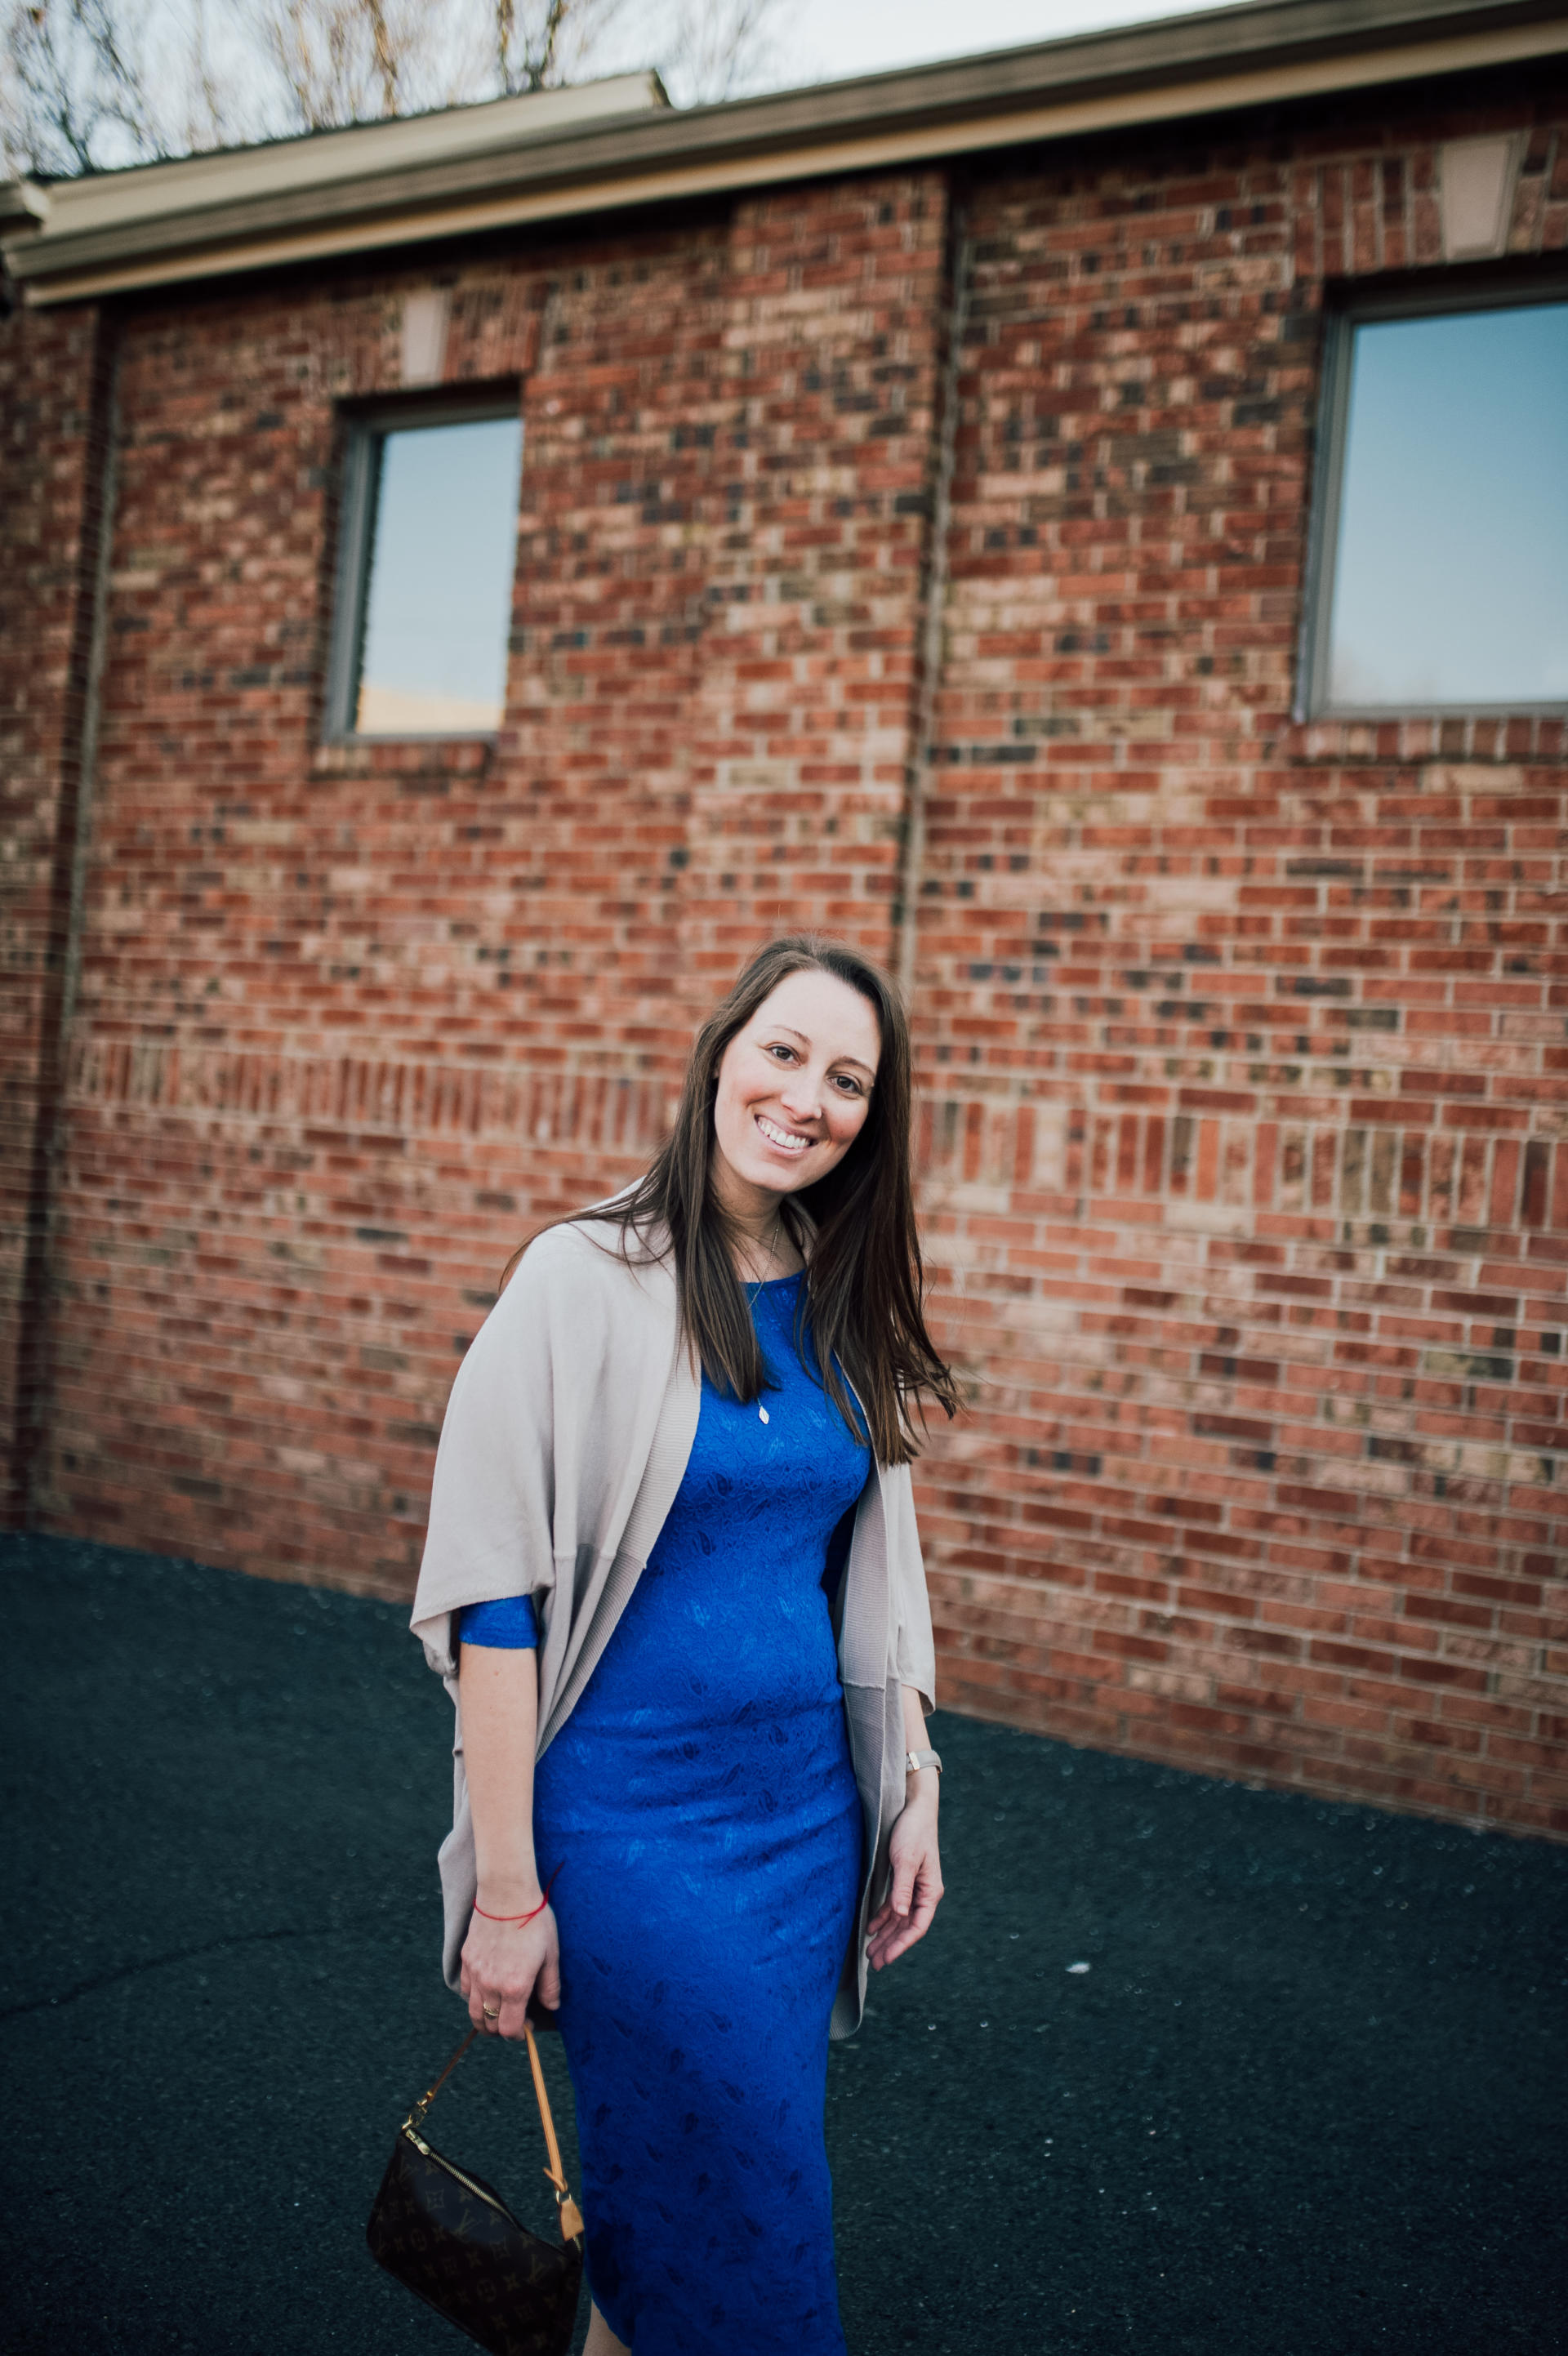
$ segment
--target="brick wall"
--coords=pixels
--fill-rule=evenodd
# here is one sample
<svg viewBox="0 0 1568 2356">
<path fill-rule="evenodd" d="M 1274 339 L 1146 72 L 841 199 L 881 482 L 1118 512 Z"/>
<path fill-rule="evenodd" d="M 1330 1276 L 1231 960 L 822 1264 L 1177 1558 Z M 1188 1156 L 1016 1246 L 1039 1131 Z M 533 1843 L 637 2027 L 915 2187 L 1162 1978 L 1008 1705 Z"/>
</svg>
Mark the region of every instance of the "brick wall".
<svg viewBox="0 0 1568 2356">
<path fill-rule="evenodd" d="M 1231 144 L 1176 134 L 955 183 L 969 254 L 945 643 L 915 945 L 925 1208 L 940 1324 L 973 1389 L 974 1412 L 936 1439 L 919 1481 L 949 1701 L 1090 1742 L 1343 1794 L 1567 1830 L 1546 1611 L 1556 1567 L 1568 1199 L 1559 729 L 1303 731 L 1290 720 L 1324 279 L 1434 259 L 1434 143 L 1487 123 L 1426 111 Z M 425 264 L 146 300 L 121 324 L 119 480 L 102 730 L 50 1272 L 59 1310 L 33 1513 L 41 1523 L 279 1574 L 405 1592 L 416 1563 L 435 1436 L 454 1366 L 520 1234 L 638 1168 L 665 1121 L 694 1017 L 759 937 L 811 921 L 897 955 L 949 301 L 947 179 L 914 173 L 763 195 L 718 216 Z M 526 443 L 507 722 L 497 744 L 319 746 L 341 402 L 397 390 L 402 301 L 437 277 L 451 292 L 448 381 L 519 380 Z M 1516 94 L 1497 120 L 1535 122 L 1515 218 L 1521 250 L 1568 244 L 1567 106 Z"/>
<path fill-rule="evenodd" d="M 944 1331 L 978 1374 L 977 1410 L 921 1483 L 950 1699 L 1076 1740 L 1388 1803 L 1568 1830 L 1562 1669 L 1568 1226 L 1568 951 L 1563 861 L 1568 772 L 1561 722 L 1302 729 L 1291 722 L 1324 282 L 1438 258 L 1434 142 L 1521 117 L 1508 111 L 1418 125 L 1340 124 L 1264 148 L 1208 145 L 1007 180 L 975 192 L 941 740 L 918 938 L 929 1214 L 945 1270 Z M 1518 192 L 1511 251 L 1568 245 L 1568 107 L 1539 108 Z"/>
<path fill-rule="evenodd" d="M 120 388 L 123 423 L 102 738 L 55 1273 L 65 1308 L 36 1515 L 46 1524 L 280 1574 L 403 1590 L 416 1568 L 435 1439 L 454 1367 L 519 1237 L 637 1170 L 662 1129 L 698 1011 L 759 935 L 808 913 L 889 949 L 921 573 L 943 226 L 941 189 L 898 179 L 740 206 L 721 224 L 452 269 L 447 382 L 521 379 L 526 446 L 508 723 L 498 745 L 317 746 L 332 574 L 337 404 L 398 389 L 401 301 L 428 273 L 151 304 L 125 323 Z"/>
</svg>

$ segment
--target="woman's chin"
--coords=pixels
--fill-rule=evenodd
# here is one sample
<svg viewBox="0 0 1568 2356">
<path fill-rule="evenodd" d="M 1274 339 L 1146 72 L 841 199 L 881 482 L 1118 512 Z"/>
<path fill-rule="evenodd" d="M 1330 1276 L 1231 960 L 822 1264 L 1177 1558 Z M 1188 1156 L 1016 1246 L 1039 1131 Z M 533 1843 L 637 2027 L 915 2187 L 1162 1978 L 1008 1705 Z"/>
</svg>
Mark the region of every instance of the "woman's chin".
<svg viewBox="0 0 1568 2356">
<path fill-rule="evenodd" d="M 731 1162 L 731 1167 L 744 1183 L 763 1191 L 781 1194 L 793 1192 L 808 1180 L 804 1169 L 783 1155 L 754 1152 L 746 1155 L 742 1162 Z"/>
<path fill-rule="evenodd" d="M 779 1194 L 786 1194 L 795 1191 L 801 1183 L 801 1174 L 798 1171 L 774 1166 L 752 1173 L 752 1183 L 759 1188 Z"/>
</svg>

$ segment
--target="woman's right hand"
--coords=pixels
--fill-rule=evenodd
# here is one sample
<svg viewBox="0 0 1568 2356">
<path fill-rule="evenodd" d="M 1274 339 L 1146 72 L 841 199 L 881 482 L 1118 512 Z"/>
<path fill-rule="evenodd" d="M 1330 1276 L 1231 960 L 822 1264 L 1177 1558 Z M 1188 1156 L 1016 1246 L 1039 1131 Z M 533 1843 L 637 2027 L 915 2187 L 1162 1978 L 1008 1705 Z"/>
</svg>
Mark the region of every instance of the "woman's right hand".
<svg viewBox="0 0 1568 2356">
<path fill-rule="evenodd" d="M 524 1924 L 490 1921 L 477 1912 L 472 1916 L 461 1956 L 460 1986 L 476 2029 L 516 2040 L 523 2037 L 526 2008 L 532 1995 L 543 2008 L 555 2011 L 560 2002 L 559 1936 L 553 1911 L 548 1907 Z"/>
</svg>

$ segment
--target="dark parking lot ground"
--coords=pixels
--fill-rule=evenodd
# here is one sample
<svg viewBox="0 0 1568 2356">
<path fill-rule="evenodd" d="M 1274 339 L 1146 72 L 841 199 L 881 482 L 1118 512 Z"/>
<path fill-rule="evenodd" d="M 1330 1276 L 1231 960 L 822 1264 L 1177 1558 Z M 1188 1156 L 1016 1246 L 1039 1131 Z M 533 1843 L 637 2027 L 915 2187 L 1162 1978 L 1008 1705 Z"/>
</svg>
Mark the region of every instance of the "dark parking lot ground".
<svg viewBox="0 0 1568 2356">
<path fill-rule="evenodd" d="M 1090 2356 L 1132 2350 L 1143 2356 L 1544 2356 L 1566 2347 L 1563 2022 L 1568 1849 L 1206 1780 L 943 1715 L 945 1908 L 925 1945 L 874 1984 L 868 2020 L 831 2059 L 829 2115 L 843 2317 L 852 2356 Z M 5 1716 L 6 1879 L 4 2341 L 15 2355 L 431 2356 L 468 2344 L 376 2271 L 362 2226 L 398 2121 L 465 2025 L 440 1980 L 434 1852 L 448 1819 L 450 1708 L 394 1607 L 58 1538 L 0 1537 L 11 1670 Z M 435 2113 L 436 2140 L 499 2186 L 536 2224 L 547 2215 L 522 2057 L 489 2047 L 470 2054 Z M 559 2049 L 545 2040 L 559 2115 L 571 2109 Z"/>
</svg>

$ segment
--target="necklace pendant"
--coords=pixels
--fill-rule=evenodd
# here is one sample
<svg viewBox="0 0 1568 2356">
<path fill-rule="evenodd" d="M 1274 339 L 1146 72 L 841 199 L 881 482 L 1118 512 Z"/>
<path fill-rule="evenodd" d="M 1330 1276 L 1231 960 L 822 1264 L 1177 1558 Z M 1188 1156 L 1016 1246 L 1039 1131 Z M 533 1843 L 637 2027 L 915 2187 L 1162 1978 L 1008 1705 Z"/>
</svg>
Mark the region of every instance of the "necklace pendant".
<svg viewBox="0 0 1568 2356">
<path fill-rule="evenodd" d="M 761 1422 L 765 1425 L 768 1424 L 770 1420 L 767 1408 L 759 1403 L 758 1409 L 758 1416 Z"/>
</svg>

